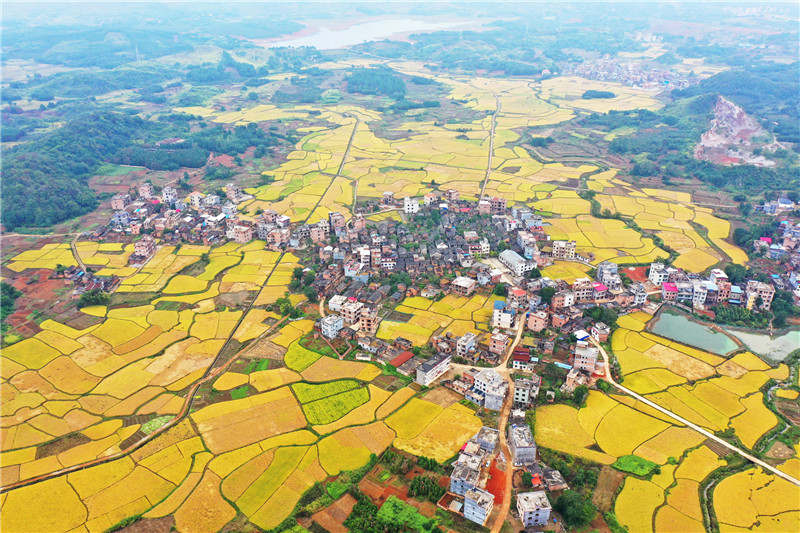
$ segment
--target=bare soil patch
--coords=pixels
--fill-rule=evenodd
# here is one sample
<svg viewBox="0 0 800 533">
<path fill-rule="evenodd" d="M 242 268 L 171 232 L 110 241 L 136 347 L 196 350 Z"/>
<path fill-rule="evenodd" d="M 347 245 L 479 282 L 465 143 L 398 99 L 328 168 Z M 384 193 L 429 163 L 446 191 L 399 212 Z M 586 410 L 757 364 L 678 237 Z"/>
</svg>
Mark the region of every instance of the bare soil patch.
<svg viewBox="0 0 800 533">
<path fill-rule="evenodd" d="M 458 394 L 451 390 L 443 387 L 439 387 L 434 389 L 433 389 L 424 395 L 424 399 L 446 408 L 462 399 Z"/>
<path fill-rule="evenodd" d="M 785 460 L 790 458 L 794 456 L 794 450 L 782 442 L 780 441 L 775 441 L 766 453 L 767 457 L 772 459 Z"/>
<path fill-rule="evenodd" d="M 356 501 L 350 494 L 346 494 L 325 509 L 312 515 L 313 521 L 332 533 L 345 533 L 349 530 L 342 524 L 352 511 Z"/>
<path fill-rule="evenodd" d="M 604 512 L 611 509 L 616 492 L 624 477 L 623 473 L 608 466 L 603 466 L 598 477 L 598 481 L 592 497 L 592 502 L 599 510 Z"/>
</svg>

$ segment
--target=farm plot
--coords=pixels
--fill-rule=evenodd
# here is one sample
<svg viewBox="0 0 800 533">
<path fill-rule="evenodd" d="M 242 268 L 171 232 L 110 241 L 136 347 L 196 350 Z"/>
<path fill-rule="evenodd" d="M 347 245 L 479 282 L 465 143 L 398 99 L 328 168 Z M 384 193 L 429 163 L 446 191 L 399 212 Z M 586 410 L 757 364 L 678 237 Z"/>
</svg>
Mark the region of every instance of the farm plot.
<svg viewBox="0 0 800 533">
<path fill-rule="evenodd" d="M 369 400 L 369 393 L 367 388 L 363 387 L 331 395 L 317 400 L 311 401 L 302 405 L 303 410 L 309 423 L 313 425 L 324 425 L 336 421 L 357 407 L 365 403 Z"/>
</svg>

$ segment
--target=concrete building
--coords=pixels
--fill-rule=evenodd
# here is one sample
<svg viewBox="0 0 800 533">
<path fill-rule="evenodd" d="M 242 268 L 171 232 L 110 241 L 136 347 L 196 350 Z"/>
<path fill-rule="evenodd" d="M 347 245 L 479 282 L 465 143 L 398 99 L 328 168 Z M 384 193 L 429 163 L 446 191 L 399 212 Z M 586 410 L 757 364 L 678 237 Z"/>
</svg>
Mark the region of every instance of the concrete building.
<svg viewBox="0 0 800 533">
<path fill-rule="evenodd" d="M 405 197 L 403 201 L 403 205 L 404 213 L 409 214 L 415 214 L 419 212 L 420 207 L 418 199 L 410 197 Z"/>
<path fill-rule="evenodd" d="M 116 211 L 123 210 L 130 202 L 130 195 L 121 193 L 118 193 L 113 196 L 111 200 L 111 209 Z"/>
<path fill-rule="evenodd" d="M 485 450 L 488 453 L 492 453 L 497 445 L 499 438 L 499 433 L 497 429 L 492 428 L 485 426 L 484 425 L 472 439 L 477 442 L 481 449 Z"/>
<path fill-rule="evenodd" d="M 574 260 L 576 251 L 576 241 L 568 241 L 561 240 L 552 242 L 552 256 L 554 259 L 567 260 Z"/>
<path fill-rule="evenodd" d="M 491 324 L 493 328 L 511 329 L 515 327 L 516 311 L 508 307 L 504 301 L 495 301 L 493 307 L 492 321 Z"/>
<path fill-rule="evenodd" d="M 518 407 L 527 407 L 538 395 L 540 385 L 540 381 L 537 376 L 533 377 L 537 379 L 518 378 L 514 380 L 514 405 Z"/>
<path fill-rule="evenodd" d="M 774 286 L 755 280 L 748 280 L 745 290 L 745 304 L 748 309 L 752 309 L 756 304 L 757 299 L 761 297 L 761 309 L 766 310 L 770 309 L 775 292 Z"/>
<path fill-rule="evenodd" d="M 635 283 L 630 286 L 630 290 L 634 297 L 633 305 L 638 307 L 644 304 L 647 300 L 647 291 L 642 283 Z"/>
<path fill-rule="evenodd" d="M 451 361 L 451 355 L 447 354 L 436 354 L 436 355 L 419 365 L 416 370 L 416 383 L 424 386 L 428 386 L 438 378 L 449 370 Z"/>
<path fill-rule="evenodd" d="M 577 341 L 576 347 L 574 351 L 573 368 L 584 371 L 590 374 L 594 372 L 596 365 L 599 352 L 597 348 L 589 345 L 586 341 Z"/>
<path fill-rule="evenodd" d="M 471 332 L 467 332 L 456 341 L 456 355 L 463 358 L 468 356 L 476 350 L 477 338 L 475 334 Z"/>
<path fill-rule="evenodd" d="M 656 263 L 651 263 L 649 271 L 648 278 L 654 285 L 660 285 L 669 280 L 669 273 L 667 269 L 663 263 L 655 262 Z"/>
<path fill-rule="evenodd" d="M 500 252 L 498 259 L 507 267 L 517 276 L 521 276 L 526 272 L 532 270 L 534 267 L 533 263 L 527 261 L 515 251 L 510 249 Z"/>
<path fill-rule="evenodd" d="M 547 328 L 549 320 L 549 316 L 547 312 L 543 311 L 536 311 L 528 314 L 527 321 L 527 328 L 532 331 L 537 333 Z"/>
<path fill-rule="evenodd" d="M 563 290 L 556 293 L 553 297 L 551 301 L 551 305 L 553 309 L 559 309 L 572 306 L 575 304 L 576 300 L 575 292 L 571 290 Z"/>
<path fill-rule="evenodd" d="M 134 244 L 134 254 L 141 257 L 145 257 L 149 258 L 151 256 L 155 253 L 156 245 L 155 241 L 150 235 L 146 235 Z"/>
<path fill-rule="evenodd" d="M 150 182 L 146 182 L 138 185 L 138 194 L 141 198 L 145 199 L 149 199 L 154 196 L 154 191 L 153 186 Z"/>
<path fill-rule="evenodd" d="M 610 334 L 610 327 L 602 322 L 598 322 L 592 326 L 590 332 L 593 338 L 599 342 L 606 342 Z"/>
<path fill-rule="evenodd" d="M 507 383 L 497 371 L 489 368 L 481 370 L 475 378 L 475 389 L 484 394 L 484 407 L 491 410 L 500 410 L 507 391 Z"/>
<path fill-rule="evenodd" d="M 475 290 L 477 286 L 477 281 L 471 278 L 463 276 L 458 276 L 450 284 L 451 291 L 456 294 L 462 296 L 470 296 Z"/>
<path fill-rule="evenodd" d="M 363 332 L 367 333 L 371 335 L 375 334 L 378 328 L 380 321 L 377 307 L 368 307 L 366 306 L 361 309 L 359 320 L 359 329 Z"/>
<path fill-rule="evenodd" d="M 343 306 L 348 300 L 346 296 L 337 294 L 328 299 L 328 307 L 332 312 L 337 313 L 341 312 Z"/>
<path fill-rule="evenodd" d="M 341 316 L 334 314 L 330 314 L 320 319 L 320 329 L 322 334 L 327 338 L 332 339 L 336 337 L 341 329 L 344 327 L 344 321 Z"/>
<path fill-rule="evenodd" d="M 453 493 L 462 496 L 469 490 L 473 489 L 478 485 L 480 478 L 480 471 L 472 467 L 468 464 L 463 464 L 456 463 L 450 477 L 449 491 Z"/>
<path fill-rule="evenodd" d="M 494 500 L 494 495 L 482 489 L 474 488 L 465 492 L 464 509 L 464 517 L 473 522 L 484 525 L 493 508 Z"/>
<path fill-rule="evenodd" d="M 349 324 L 353 324 L 359 321 L 361 312 L 361 310 L 364 306 L 361 302 L 355 301 L 349 301 L 342 306 L 341 311 L 343 319 Z"/>
<path fill-rule="evenodd" d="M 253 238 L 253 229 L 251 226 L 236 224 L 230 230 L 229 235 L 231 239 L 238 243 L 242 243 L 242 244 L 250 242 Z"/>
<path fill-rule="evenodd" d="M 497 332 L 492 334 L 490 338 L 489 352 L 493 353 L 497 355 L 503 355 L 510 342 L 509 336 L 502 333 Z"/>
<path fill-rule="evenodd" d="M 536 463 L 536 457 L 537 449 L 530 428 L 526 423 L 519 425 L 508 425 L 508 443 L 512 456 L 514 466 L 532 465 Z"/>
<path fill-rule="evenodd" d="M 546 525 L 550 519 L 551 505 L 544 491 L 534 491 L 530 492 L 520 493 L 517 496 L 517 509 L 521 520 L 525 528 Z"/>
<path fill-rule="evenodd" d="M 165 186 L 162 191 L 161 197 L 163 202 L 167 204 L 171 204 L 177 200 L 177 193 L 176 189 L 170 186 Z"/>
</svg>

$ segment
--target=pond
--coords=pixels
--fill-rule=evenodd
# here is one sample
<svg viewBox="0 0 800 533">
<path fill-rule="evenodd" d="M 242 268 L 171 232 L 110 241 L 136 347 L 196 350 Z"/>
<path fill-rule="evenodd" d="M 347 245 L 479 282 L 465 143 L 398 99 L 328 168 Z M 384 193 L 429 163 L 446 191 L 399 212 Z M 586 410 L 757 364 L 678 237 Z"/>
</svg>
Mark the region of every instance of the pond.
<svg viewBox="0 0 800 533">
<path fill-rule="evenodd" d="M 736 337 L 748 347 L 753 352 L 776 361 L 782 361 L 792 352 L 800 348 L 800 329 L 794 329 L 776 337 L 772 337 L 762 333 L 741 331 L 741 330 L 730 328 L 723 328 Z"/>
<path fill-rule="evenodd" d="M 663 337 L 708 351 L 719 355 L 723 355 L 737 348 L 736 342 L 727 335 L 695 321 L 683 314 L 665 309 L 655 320 L 650 331 Z"/>
<path fill-rule="evenodd" d="M 385 39 L 397 34 L 417 33 L 443 30 L 461 26 L 474 25 L 475 21 L 451 21 L 447 22 L 419 19 L 386 19 L 377 21 L 361 22 L 345 27 L 330 28 L 323 26 L 312 29 L 313 33 L 305 35 L 301 34 L 296 37 L 269 43 L 269 47 L 290 47 L 313 46 L 320 50 L 339 49 L 371 41 Z"/>
</svg>

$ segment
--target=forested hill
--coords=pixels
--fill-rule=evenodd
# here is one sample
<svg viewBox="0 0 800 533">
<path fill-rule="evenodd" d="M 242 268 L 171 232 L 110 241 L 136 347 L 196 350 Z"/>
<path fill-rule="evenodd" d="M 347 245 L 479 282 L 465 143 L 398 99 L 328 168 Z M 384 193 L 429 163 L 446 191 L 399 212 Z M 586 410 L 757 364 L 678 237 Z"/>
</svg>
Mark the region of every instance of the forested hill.
<svg viewBox="0 0 800 533">
<path fill-rule="evenodd" d="M 36 140 L 9 150 L 4 157 L 2 189 L 2 222 L 8 231 L 20 226 L 47 226 L 90 211 L 97 206 L 97 200 L 87 184 L 91 172 L 97 168 L 108 154 L 115 153 L 130 143 L 134 136 L 148 129 L 148 123 L 140 118 L 119 113 L 95 111 L 81 114 L 70 120 L 62 127 Z"/>
<path fill-rule="evenodd" d="M 210 152 L 238 155 L 253 147 L 262 157 L 269 148 L 281 143 L 293 144 L 296 136 L 263 130 L 254 124 L 227 129 L 216 125 L 199 126 L 195 118 L 184 114 L 163 115 L 157 122 L 118 112 L 95 109 L 76 113 L 60 128 L 10 150 L 5 154 L 2 188 L 2 222 L 7 231 L 22 227 L 41 227 L 53 225 L 96 209 L 98 202 L 87 181 L 104 162 L 143 166 L 153 170 L 174 170 L 184 167 L 197 168 L 205 165 Z M 182 137 L 183 142 L 160 146 L 155 140 Z M 194 131 L 190 131 L 190 123 L 194 123 Z"/>
</svg>

